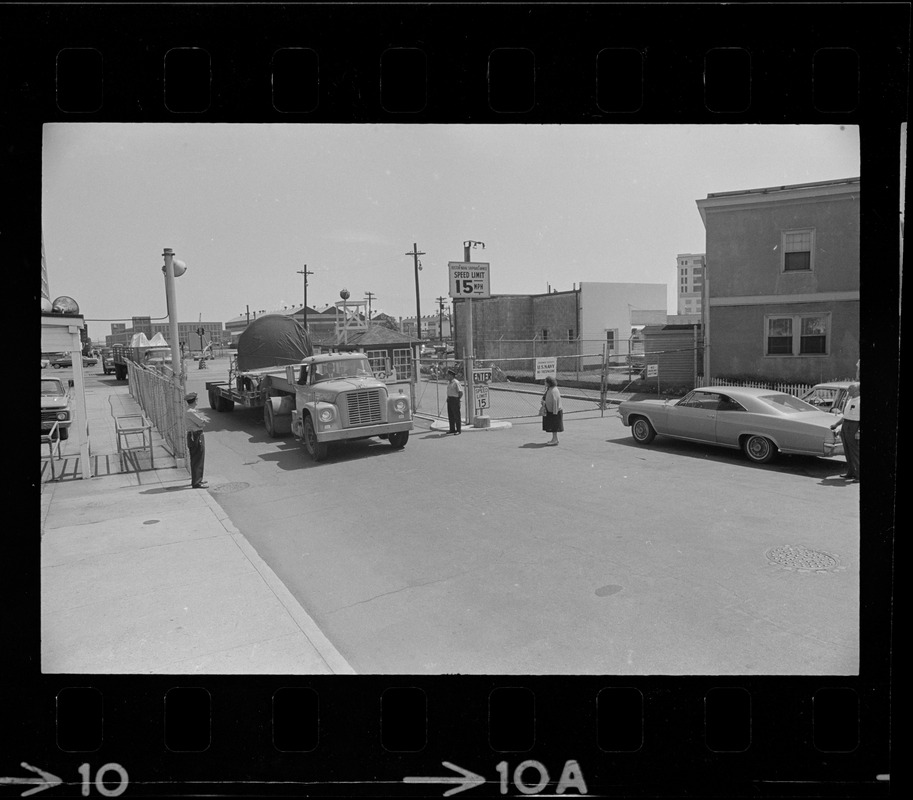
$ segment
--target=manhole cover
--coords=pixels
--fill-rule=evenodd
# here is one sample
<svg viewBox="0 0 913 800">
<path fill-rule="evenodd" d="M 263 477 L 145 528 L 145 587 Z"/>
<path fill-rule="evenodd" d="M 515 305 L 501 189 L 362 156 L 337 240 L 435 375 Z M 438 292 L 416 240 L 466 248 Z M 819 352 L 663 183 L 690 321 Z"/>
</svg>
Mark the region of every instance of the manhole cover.
<svg viewBox="0 0 913 800">
<path fill-rule="evenodd" d="M 230 483 L 222 484 L 210 487 L 210 491 L 216 493 L 232 493 L 240 491 L 249 487 L 250 484 L 245 482 L 234 482 Z"/>
<path fill-rule="evenodd" d="M 837 557 L 827 553 L 808 549 L 802 546 L 783 545 L 767 550 L 766 555 L 769 563 L 798 571 L 832 571 L 836 569 L 844 569 L 840 565 Z"/>
</svg>

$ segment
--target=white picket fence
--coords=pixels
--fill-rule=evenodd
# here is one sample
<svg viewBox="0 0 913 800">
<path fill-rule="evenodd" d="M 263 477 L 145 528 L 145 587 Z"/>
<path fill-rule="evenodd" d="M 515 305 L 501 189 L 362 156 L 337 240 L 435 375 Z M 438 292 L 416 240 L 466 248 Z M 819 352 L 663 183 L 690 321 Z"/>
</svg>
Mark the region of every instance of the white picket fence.
<svg viewBox="0 0 913 800">
<path fill-rule="evenodd" d="M 723 379 L 714 379 L 711 385 L 718 386 L 726 386 L 748 388 L 757 388 L 768 389 L 789 394 L 795 396 L 800 396 L 811 389 L 812 385 L 802 384 L 798 384 L 778 383 L 772 384 L 765 382 L 739 381 L 730 381 Z M 703 381 L 703 376 L 698 376 L 697 383 L 697 387 L 701 387 L 705 385 Z"/>
</svg>

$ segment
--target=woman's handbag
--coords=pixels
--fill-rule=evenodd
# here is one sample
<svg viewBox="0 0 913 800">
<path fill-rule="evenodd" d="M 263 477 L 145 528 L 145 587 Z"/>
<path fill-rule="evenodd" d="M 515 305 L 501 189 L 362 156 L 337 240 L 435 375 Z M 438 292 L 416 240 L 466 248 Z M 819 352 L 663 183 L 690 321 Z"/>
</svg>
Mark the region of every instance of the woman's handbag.
<svg viewBox="0 0 913 800">
<path fill-rule="evenodd" d="M 542 417 L 544 417 L 545 416 L 547 411 L 546 407 L 545 402 L 546 401 L 542 400 L 538 411 L 538 415 Z"/>
</svg>

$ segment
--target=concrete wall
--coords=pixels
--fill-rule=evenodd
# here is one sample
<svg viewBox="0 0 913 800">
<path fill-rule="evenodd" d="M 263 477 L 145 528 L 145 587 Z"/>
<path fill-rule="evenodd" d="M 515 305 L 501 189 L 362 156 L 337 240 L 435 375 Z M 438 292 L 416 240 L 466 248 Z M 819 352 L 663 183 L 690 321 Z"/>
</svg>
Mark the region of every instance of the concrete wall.
<svg viewBox="0 0 913 800">
<path fill-rule="evenodd" d="M 627 340 L 630 336 L 631 325 L 645 323 L 633 323 L 633 319 L 651 319 L 664 322 L 667 311 L 667 284 L 582 282 L 581 287 L 581 335 L 583 339 L 604 342 L 606 338 L 606 329 L 616 329 L 618 340 Z"/>
</svg>

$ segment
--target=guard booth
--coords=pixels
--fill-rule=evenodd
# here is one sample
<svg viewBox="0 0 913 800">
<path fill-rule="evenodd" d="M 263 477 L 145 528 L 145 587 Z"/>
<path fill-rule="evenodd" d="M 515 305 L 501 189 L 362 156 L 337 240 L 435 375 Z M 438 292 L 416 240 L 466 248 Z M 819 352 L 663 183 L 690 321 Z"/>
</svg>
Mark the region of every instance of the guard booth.
<svg viewBox="0 0 913 800">
<path fill-rule="evenodd" d="M 42 314 L 41 335 L 41 352 L 65 352 L 71 355 L 73 367 L 74 411 L 74 421 L 70 428 L 70 436 L 79 450 L 80 474 L 85 479 L 92 477 L 89 449 L 89 439 L 85 392 L 85 383 L 80 332 L 85 326 L 84 318 L 80 314 L 60 313 Z"/>
</svg>

